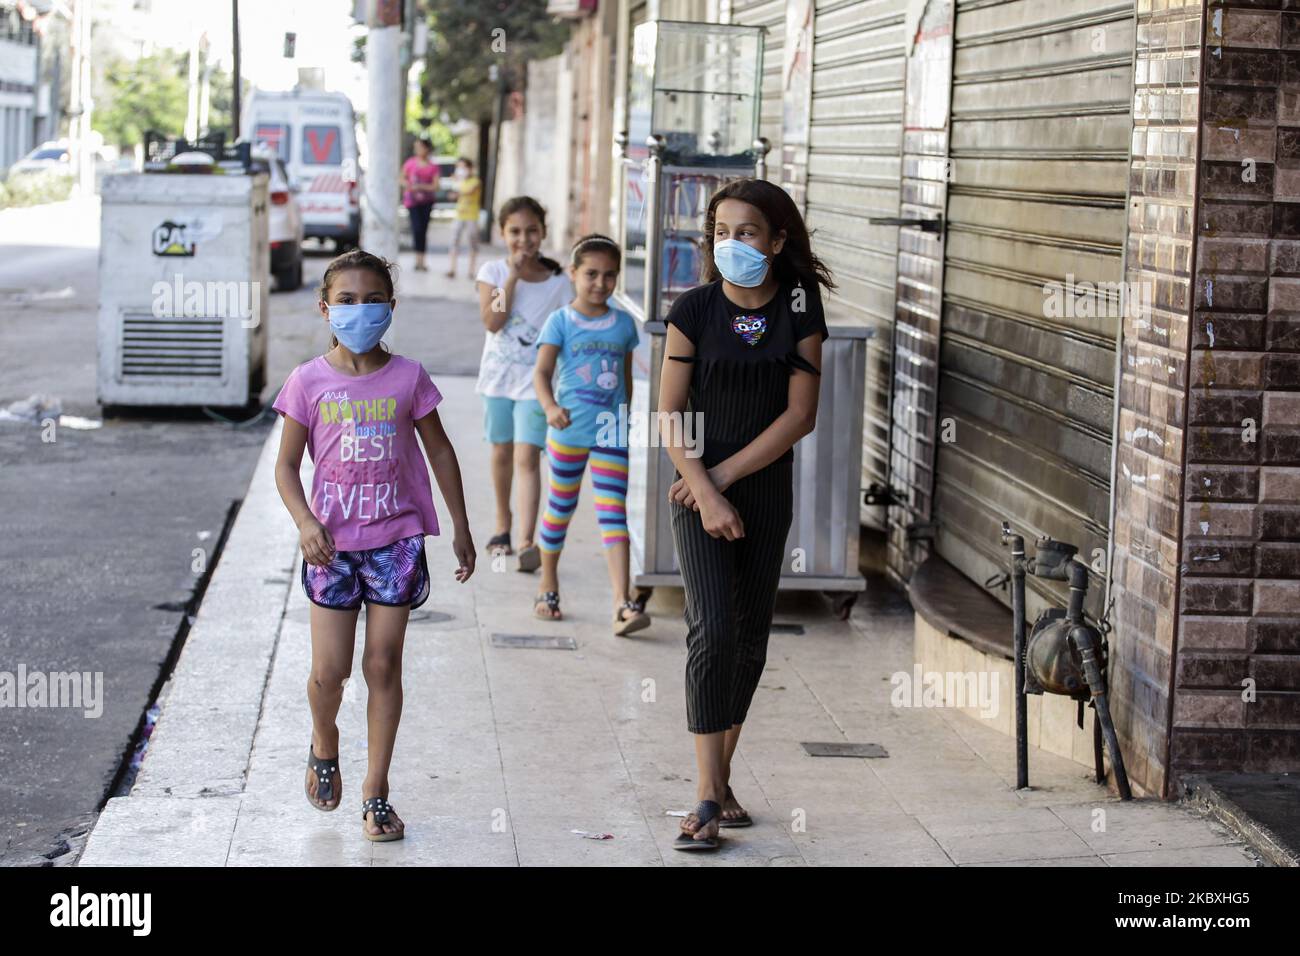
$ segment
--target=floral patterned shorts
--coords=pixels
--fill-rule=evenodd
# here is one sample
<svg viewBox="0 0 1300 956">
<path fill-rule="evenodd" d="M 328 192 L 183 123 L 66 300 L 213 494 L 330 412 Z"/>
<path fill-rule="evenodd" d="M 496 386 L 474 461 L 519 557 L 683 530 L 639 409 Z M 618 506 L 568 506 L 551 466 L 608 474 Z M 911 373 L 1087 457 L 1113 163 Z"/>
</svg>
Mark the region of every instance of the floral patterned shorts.
<svg viewBox="0 0 1300 956">
<path fill-rule="evenodd" d="M 364 603 L 417 608 L 427 600 L 430 589 L 429 575 L 425 556 L 423 535 L 414 535 L 379 548 L 357 551 L 336 551 L 329 564 L 322 567 L 302 563 L 302 584 L 307 597 L 315 604 L 329 609 L 356 610 Z"/>
</svg>

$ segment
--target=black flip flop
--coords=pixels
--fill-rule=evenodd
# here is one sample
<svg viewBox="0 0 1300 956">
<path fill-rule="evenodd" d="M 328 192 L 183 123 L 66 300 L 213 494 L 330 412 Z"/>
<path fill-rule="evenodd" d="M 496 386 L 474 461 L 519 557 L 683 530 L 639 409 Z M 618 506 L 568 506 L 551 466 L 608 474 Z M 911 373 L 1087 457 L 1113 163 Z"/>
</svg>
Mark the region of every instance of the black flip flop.
<svg viewBox="0 0 1300 956">
<path fill-rule="evenodd" d="M 683 831 L 673 843 L 673 849 L 688 851 L 712 849 L 717 849 L 719 845 L 717 837 L 702 839 L 697 839 L 695 834 L 690 834 Z M 694 812 L 699 822 L 699 827 L 696 832 L 721 814 L 721 806 L 715 801 L 704 800 L 699 802 Z"/>
<path fill-rule="evenodd" d="M 738 828 L 749 827 L 753 825 L 753 821 L 747 811 L 742 816 L 728 819 L 724 815 L 719 822 L 719 828 Z M 726 797 L 735 800 L 734 795 L 729 785 L 726 790 Z"/>
<path fill-rule="evenodd" d="M 338 757 L 326 759 L 318 758 L 314 753 L 314 747 L 309 745 L 309 752 L 308 767 L 317 777 L 317 792 L 314 800 L 308 791 L 307 796 L 309 801 L 315 808 L 324 812 L 329 812 L 338 808 L 338 802 L 331 806 L 322 806 L 321 803 L 327 803 L 335 799 L 334 787 L 339 771 Z"/>
<path fill-rule="evenodd" d="M 404 839 L 404 829 L 393 832 L 382 831 L 382 827 L 389 822 L 389 813 L 394 812 L 392 806 L 385 798 L 377 796 L 368 799 L 363 802 L 362 812 L 363 822 L 363 834 L 370 842 L 389 842 Z M 374 816 L 374 823 L 381 828 L 381 832 L 377 834 L 371 833 L 366 826 L 365 817 L 372 812 Z"/>
<path fill-rule="evenodd" d="M 511 546 L 509 532 L 495 535 L 487 542 L 486 549 L 487 553 L 493 556 L 514 554 Z"/>
</svg>

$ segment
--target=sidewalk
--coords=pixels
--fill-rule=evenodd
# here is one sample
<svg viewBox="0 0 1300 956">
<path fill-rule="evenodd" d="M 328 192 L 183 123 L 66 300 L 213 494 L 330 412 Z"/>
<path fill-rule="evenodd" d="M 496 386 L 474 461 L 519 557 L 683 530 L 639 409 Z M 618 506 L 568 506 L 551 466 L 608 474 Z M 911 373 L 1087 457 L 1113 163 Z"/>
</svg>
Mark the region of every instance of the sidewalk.
<svg viewBox="0 0 1300 956">
<path fill-rule="evenodd" d="M 536 621 L 530 610 L 538 579 L 482 559 L 469 584 L 455 585 L 449 535 L 428 542 L 434 595 L 412 618 L 404 661 L 405 711 L 392 772 L 391 799 L 408 826 L 406 840 L 380 845 L 363 840 L 358 803 L 365 758 L 365 693 L 358 652 L 339 720 L 344 798 L 338 813 L 321 814 L 302 795 L 310 721 L 305 694 L 309 662 L 308 605 L 298 583 L 296 533 L 273 488 L 278 426 L 266 443 L 247 497 L 169 686 L 140 776 L 130 796 L 109 801 L 89 841 L 80 865 L 996 865 L 1252 865 L 1253 860 L 1224 830 L 1178 806 L 1143 800 L 1124 805 L 1092 783 L 1086 767 L 1031 749 L 1033 792 L 1014 793 L 1014 741 L 949 710 L 891 707 L 889 675 L 912 669 L 912 612 L 895 596 L 868 594 L 843 623 L 811 595 L 782 596 L 776 621 L 803 624 L 804 634 L 773 633 L 768 662 L 733 769 L 733 788 L 757 821 L 751 829 L 729 830 L 718 854 L 681 854 L 671 850 L 679 820 L 666 814 L 694 806 L 694 763 L 683 698 L 684 632 L 679 591 L 660 588 L 650 604 L 654 627 L 629 639 L 612 637 L 606 576 L 587 482 L 569 533 L 562 570 L 564 622 Z M 445 398 L 440 410 L 465 472 L 472 524 L 480 550 L 491 531 L 492 504 L 479 406 L 470 377 L 435 374 Z M 889 755 L 879 759 L 809 758 L 801 741 L 879 743 Z M 577 651 L 496 648 L 493 633 L 573 636 Z M 423 350 L 404 338 L 400 349 L 436 369 L 438 343 L 422 335 Z M 573 830 L 612 834 L 607 840 L 584 839 Z M 1097 808 L 1104 808 L 1105 830 L 1094 833 Z"/>
</svg>

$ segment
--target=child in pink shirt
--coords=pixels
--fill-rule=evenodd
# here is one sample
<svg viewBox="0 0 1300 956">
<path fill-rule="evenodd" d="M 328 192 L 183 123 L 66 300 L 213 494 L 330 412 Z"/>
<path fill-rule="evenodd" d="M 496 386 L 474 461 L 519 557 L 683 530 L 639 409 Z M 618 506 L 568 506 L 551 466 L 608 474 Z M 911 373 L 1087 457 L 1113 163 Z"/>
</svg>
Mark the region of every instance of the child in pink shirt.
<svg viewBox="0 0 1300 956">
<path fill-rule="evenodd" d="M 363 670 L 370 696 L 368 711 L 368 773 L 362 784 L 363 835 L 375 842 L 402 839 L 405 827 L 388 802 L 388 772 L 402 705 L 401 656 L 409 612 L 426 601 L 430 586 L 423 536 L 439 534 L 425 454 L 451 515 L 457 580 L 463 583 L 473 572 L 475 560 L 457 459 L 435 409 L 443 397 L 419 363 L 381 349 L 379 340 L 391 322 L 395 301 L 389 263 L 359 249 L 333 259 L 325 271 L 319 306 L 334 333 L 330 351 L 293 370 L 273 406 L 285 419 L 276 471 L 277 487 L 300 532 L 303 588 L 311 602 L 312 666 L 307 693 L 314 723 L 305 788 L 308 800 L 320 810 L 334 810 L 340 803 L 337 715 L 351 667 L 359 609 L 368 605 Z M 310 499 L 305 495 L 299 473 L 304 448 L 315 465 Z"/>
</svg>

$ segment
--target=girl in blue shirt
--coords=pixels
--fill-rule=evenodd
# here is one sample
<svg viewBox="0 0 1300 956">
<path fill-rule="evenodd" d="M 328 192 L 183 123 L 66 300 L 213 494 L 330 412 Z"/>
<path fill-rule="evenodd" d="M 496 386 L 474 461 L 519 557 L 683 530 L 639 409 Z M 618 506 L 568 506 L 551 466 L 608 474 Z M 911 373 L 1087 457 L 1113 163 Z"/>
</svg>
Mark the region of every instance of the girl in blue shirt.
<svg viewBox="0 0 1300 956">
<path fill-rule="evenodd" d="M 619 405 L 630 402 L 632 352 L 639 340 L 635 322 L 626 312 L 607 306 L 621 267 L 621 251 L 612 239 L 594 234 L 581 238 L 573 247 L 569 271 L 576 293 L 574 301 L 550 314 L 540 334 L 534 381 L 537 397 L 546 415 L 550 487 L 540 535 L 542 591 L 535 600 L 535 615 L 548 620 L 560 620 L 558 565 L 568 525 L 576 506 L 583 473 L 590 460 L 594 502 L 612 586 L 614 634 L 622 636 L 647 627 L 651 620 L 629 596 L 629 542 L 625 506 L 628 470 L 627 438 L 617 426 Z M 551 388 L 558 361 L 558 383 L 554 393 Z"/>
</svg>

